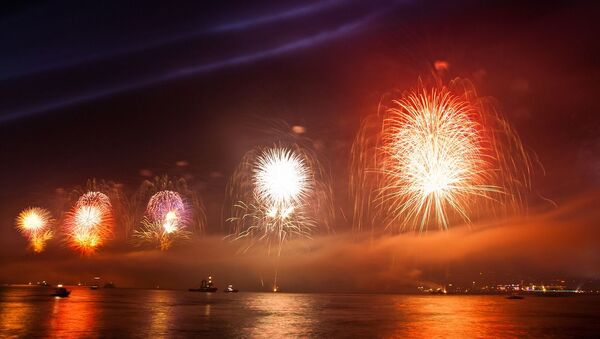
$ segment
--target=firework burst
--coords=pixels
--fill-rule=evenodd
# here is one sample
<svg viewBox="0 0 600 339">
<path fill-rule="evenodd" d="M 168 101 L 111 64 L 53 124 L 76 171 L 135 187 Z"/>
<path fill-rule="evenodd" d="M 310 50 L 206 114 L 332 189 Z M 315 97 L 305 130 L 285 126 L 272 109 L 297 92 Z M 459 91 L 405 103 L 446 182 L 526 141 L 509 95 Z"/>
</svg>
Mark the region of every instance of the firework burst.
<svg viewBox="0 0 600 339">
<path fill-rule="evenodd" d="M 257 199 L 270 207 L 268 214 L 285 216 L 286 214 L 293 213 L 294 205 L 300 204 L 306 197 L 311 188 L 310 173 L 305 160 L 299 155 L 288 149 L 282 148 L 272 148 L 264 151 L 258 158 L 254 166 L 254 192 Z"/>
<path fill-rule="evenodd" d="M 91 254 L 95 252 L 98 247 L 102 246 L 113 233 L 113 219 L 112 206 L 108 196 L 100 192 L 90 191 L 80 196 L 72 209 L 68 214 L 65 222 L 67 238 L 70 246 L 84 254 Z"/>
<path fill-rule="evenodd" d="M 189 222 L 188 209 L 183 199 L 179 193 L 168 190 L 156 192 L 149 200 L 146 210 L 146 214 L 142 220 L 141 227 L 135 231 L 134 236 L 138 239 L 140 243 L 158 243 L 160 249 L 165 250 L 171 247 L 174 241 L 178 239 L 188 239 L 192 233 L 186 229 Z"/>
<path fill-rule="evenodd" d="M 38 253 L 43 251 L 48 240 L 52 239 L 54 234 L 51 229 L 54 220 L 48 210 L 41 208 L 34 207 L 32 208 L 28 208 L 22 211 L 18 216 L 16 220 L 16 228 L 29 240 L 30 245 L 34 252 Z"/>
<path fill-rule="evenodd" d="M 248 247 L 258 241 L 267 242 L 269 249 L 273 243 L 278 245 L 279 252 L 283 242 L 293 236 L 310 238 L 312 231 L 317 225 L 316 217 L 328 209 L 324 208 L 330 200 L 325 199 L 327 190 L 321 176 L 320 167 L 311 153 L 297 146 L 291 147 L 276 146 L 268 148 L 258 148 L 247 153 L 231 180 L 228 192 L 232 203 L 231 216 L 227 219 L 233 226 L 233 232 L 229 237 L 236 239 L 250 239 Z"/>
<path fill-rule="evenodd" d="M 457 80 L 448 87 L 440 85 L 428 87 L 421 84 L 392 102 L 381 114 L 366 121 L 358 135 L 353 148 L 352 182 L 355 199 L 355 224 L 359 227 L 366 219 L 382 220 L 387 227 L 397 226 L 400 230 L 410 229 L 424 231 L 432 224 L 444 230 L 454 222 L 469 222 L 476 216 L 518 209 L 522 206 L 521 191 L 529 185 L 529 161 L 519 139 L 506 122 L 486 101 L 478 97 L 470 83 Z"/>
</svg>

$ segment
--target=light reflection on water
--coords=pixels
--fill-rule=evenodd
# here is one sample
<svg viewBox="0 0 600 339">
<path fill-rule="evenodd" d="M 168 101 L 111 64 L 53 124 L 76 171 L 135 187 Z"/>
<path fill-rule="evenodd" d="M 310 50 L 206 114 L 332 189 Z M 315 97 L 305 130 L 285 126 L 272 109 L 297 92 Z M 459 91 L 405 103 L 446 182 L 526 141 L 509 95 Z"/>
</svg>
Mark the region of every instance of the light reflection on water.
<svg viewBox="0 0 600 339">
<path fill-rule="evenodd" d="M 15 302 L 9 307 L 0 307 L 0 329 L 4 330 L 5 333 L 15 333 L 20 331 L 24 327 L 28 326 L 32 315 L 31 312 L 34 305 L 26 302 Z"/>
<path fill-rule="evenodd" d="M 70 333 L 76 336 L 85 336 L 95 332 L 97 329 L 96 322 L 99 317 L 99 314 L 102 310 L 97 307 L 95 302 L 89 295 L 92 291 L 86 290 L 82 290 L 80 295 L 75 295 L 71 298 L 63 298 L 53 297 L 50 302 L 52 303 L 49 322 L 50 328 L 50 333 Z"/>
<path fill-rule="evenodd" d="M 466 296 L 440 296 L 436 297 L 423 296 L 401 301 L 395 306 L 405 312 L 404 316 L 407 320 L 405 327 L 396 329 L 394 336 L 403 336 L 428 338 L 451 337 L 484 337 L 494 334 L 502 337 L 515 335 L 515 328 L 510 325 L 510 314 L 494 311 L 495 305 L 501 303 L 499 296 L 486 298 Z M 507 303 L 508 299 L 501 301 Z"/>
<path fill-rule="evenodd" d="M 233 294 L 216 293 L 211 294 L 180 291 L 107 289 L 95 291 L 74 287 L 71 297 L 62 299 L 50 297 L 51 289 L 37 288 L 0 288 L 0 337 L 12 336 L 23 337 L 187 337 L 191 336 L 276 338 L 285 337 L 484 337 L 596 336 L 600 332 L 600 297 L 582 296 L 567 298 L 551 298 L 527 297 L 523 300 L 507 300 L 500 296 L 430 296 L 243 293 Z"/>
<path fill-rule="evenodd" d="M 248 298 L 244 300 L 244 306 L 256 316 L 256 321 L 246 328 L 247 334 L 252 337 L 269 337 L 274 338 L 289 337 L 312 336 L 312 330 L 319 321 L 315 318 L 316 312 L 314 300 L 310 295 L 302 294 L 262 294 L 260 298 Z"/>
<path fill-rule="evenodd" d="M 151 311 L 147 313 L 150 320 L 149 332 L 158 335 L 166 335 L 168 331 L 171 317 L 171 305 L 173 304 L 172 295 L 168 291 L 154 290 L 149 290 L 148 295 L 147 304 L 150 305 Z"/>
</svg>

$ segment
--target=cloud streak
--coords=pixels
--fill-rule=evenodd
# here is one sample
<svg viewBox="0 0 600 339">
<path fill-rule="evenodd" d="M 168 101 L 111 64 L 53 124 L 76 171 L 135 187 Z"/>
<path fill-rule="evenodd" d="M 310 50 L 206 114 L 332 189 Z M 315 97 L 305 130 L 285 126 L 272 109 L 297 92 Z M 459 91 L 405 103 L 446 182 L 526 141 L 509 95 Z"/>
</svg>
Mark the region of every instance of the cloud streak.
<svg viewBox="0 0 600 339">
<path fill-rule="evenodd" d="M 48 253 L 37 256 L 2 257 L 0 281 L 49 280 L 53 281 L 82 280 L 95 275 L 102 275 L 118 282 L 122 286 L 150 287 L 156 285 L 172 288 L 184 288 L 194 285 L 206 275 L 213 274 L 221 286 L 231 281 L 244 290 L 269 290 L 277 271 L 279 285 L 286 291 L 347 292 L 401 292 L 414 291 L 417 285 L 435 286 L 448 281 L 468 280 L 482 272 L 493 272 L 499 277 L 571 277 L 583 279 L 600 278 L 600 230 L 597 226 L 600 216 L 593 206 L 600 192 L 576 200 L 560 208 L 493 224 L 482 224 L 423 235 L 413 234 L 371 236 L 351 233 L 316 237 L 312 240 L 301 239 L 287 243 L 280 258 L 273 255 L 267 256 L 265 250 L 257 248 L 246 253 L 237 253 L 242 244 L 226 241 L 220 236 L 205 237 L 168 252 L 152 251 L 132 251 L 123 248 L 93 257 L 79 257 L 74 254 L 62 252 L 62 257 Z"/>
</svg>

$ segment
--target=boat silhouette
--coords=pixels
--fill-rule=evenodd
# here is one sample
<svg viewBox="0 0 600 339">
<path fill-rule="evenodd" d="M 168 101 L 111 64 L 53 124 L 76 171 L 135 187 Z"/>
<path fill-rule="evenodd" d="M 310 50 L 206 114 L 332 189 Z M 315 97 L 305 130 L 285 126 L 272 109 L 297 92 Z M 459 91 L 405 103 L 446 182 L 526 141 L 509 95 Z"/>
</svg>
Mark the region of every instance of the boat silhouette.
<svg viewBox="0 0 600 339">
<path fill-rule="evenodd" d="M 70 295 L 71 291 L 66 289 L 66 288 L 61 285 L 58 285 L 54 292 L 50 295 L 56 297 L 67 297 Z"/>
<path fill-rule="evenodd" d="M 202 280 L 201 285 L 199 288 L 192 288 L 188 289 L 188 291 L 193 292 L 204 292 L 211 293 L 215 292 L 219 289 L 218 288 L 213 286 L 212 281 L 212 277 L 210 276 L 209 275 L 208 280 Z"/>
</svg>

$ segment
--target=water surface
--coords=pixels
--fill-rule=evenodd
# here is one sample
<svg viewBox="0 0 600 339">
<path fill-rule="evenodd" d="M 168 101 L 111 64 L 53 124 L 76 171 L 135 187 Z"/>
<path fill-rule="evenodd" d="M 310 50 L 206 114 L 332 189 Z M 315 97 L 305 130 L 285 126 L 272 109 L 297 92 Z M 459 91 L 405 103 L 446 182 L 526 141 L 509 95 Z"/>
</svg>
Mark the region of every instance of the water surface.
<svg viewBox="0 0 600 339">
<path fill-rule="evenodd" d="M 161 290 L 109 289 L 96 290 L 74 287 L 70 298 L 55 298 L 48 296 L 52 289 L 36 287 L 11 287 L 0 289 L 0 337 L 12 336 L 21 337 L 183 337 L 197 336 L 226 337 L 452 337 L 600 337 L 600 296 L 580 296 L 555 298 L 543 297 L 527 297 L 522 300 L 508 300 L 500 296 L 367 295 L 260 293 L 214 294 Z"/>
</svg>

